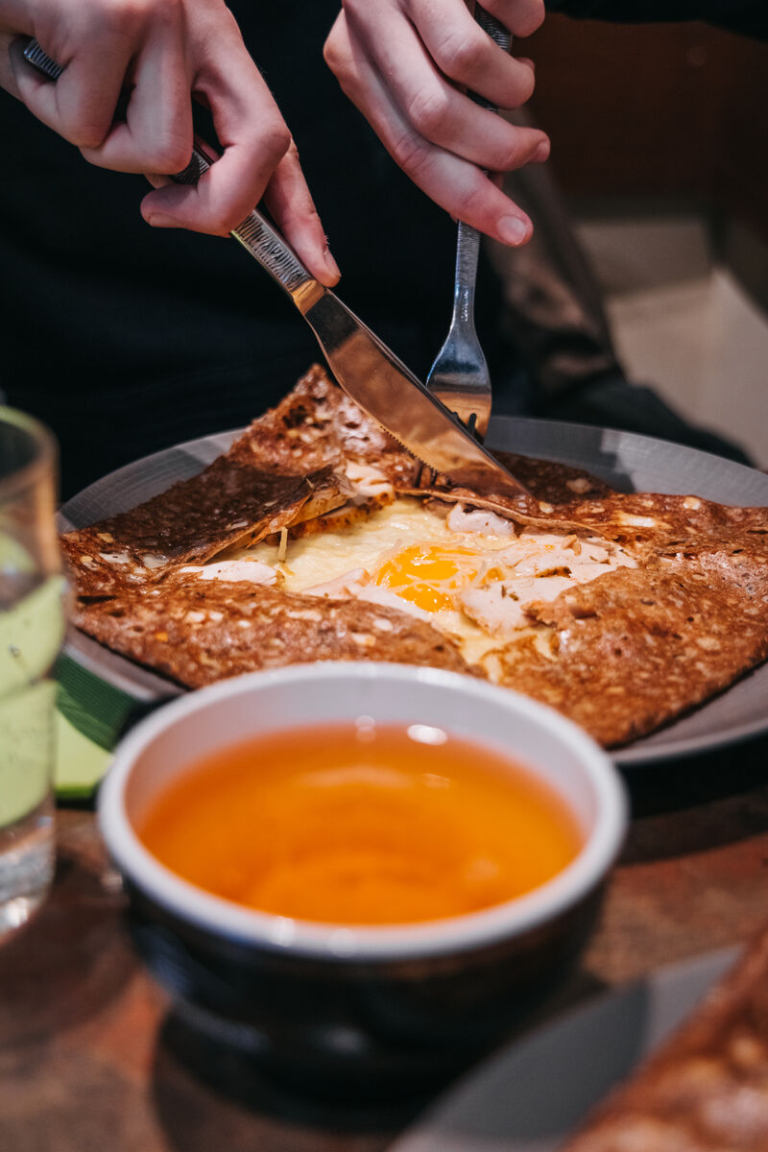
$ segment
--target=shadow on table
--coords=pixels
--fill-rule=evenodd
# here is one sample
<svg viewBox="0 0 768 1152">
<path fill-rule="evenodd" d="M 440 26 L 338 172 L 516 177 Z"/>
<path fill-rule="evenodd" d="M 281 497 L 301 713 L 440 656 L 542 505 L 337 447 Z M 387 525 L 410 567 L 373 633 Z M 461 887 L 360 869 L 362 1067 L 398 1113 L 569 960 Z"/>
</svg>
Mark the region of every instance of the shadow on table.
<svg viewBox="0 0 768 1152">
<path fill-rule="evenodd" d="M 124 932 L 118 927 L 124 899 L 97 868 L 91 869 L 75 857 L 60 854 L 51 895 L 32 920 L 0 946 L 0 1051 L 48 1039 L 100 1012 L 120 991 L 138 965 Z"/>
<path fill-rule="evenodd" d="M 304 1148 L 304 1142 L 313 1149 L 354 1146 L 356 1152 L 369 1152 L 384 1147 L 422 1111 L 442 1085 L 404 1099 L 386 1101 L 324 1098 L 321 1084 L 307 1085 L 274 1077 L 248 1055 L 195 1029 L 173 1010 L 166 1018 L 158 1037 L 153 1074 L 153 1093 L 156 1110 L 171 1146 L 185 1152 L 207 1152 L 214 1147 L 226 1147 L 229 1152 L 251 1152 L 255 1148 Z"/>
<path fill-rule="evenodd" d="M 710 753 L 626 772 L 625 779 L 630 791 L 633 821 L 622 864 L 675 857 L 712 849 L 752 837 L 768 833 L 768 739 L 762 737 Z"/>
<path fill-rule="evenodd" d="M 156 1112 L 171 1147 L 182 1152 L 208 1152 L 211 1147 L 226 1147 L 228 1152 L 281 1149 L 339 1152 L 346 1148 L 358 1152 L 376 1152 L 384 1148 L 458 1078 L 438 1080 L 416 1092 L 387 1100 L 361 1100 L 358 1094 L 341 1100 L 338 1094 L 330 1098 L 321 1085 L 276 1078 L 245 1053 L 198 1030 L 173 1010 L 168 1014 L 159 1033 L 151 1084 Z M 559 1013 L 603 989 L 603 985 L 588 974 L 576 970 L 539 1005 L 533 1006 L 524 1023 L 503 1039 L 496 1048 L 503 1048 Z"/>
</svg>

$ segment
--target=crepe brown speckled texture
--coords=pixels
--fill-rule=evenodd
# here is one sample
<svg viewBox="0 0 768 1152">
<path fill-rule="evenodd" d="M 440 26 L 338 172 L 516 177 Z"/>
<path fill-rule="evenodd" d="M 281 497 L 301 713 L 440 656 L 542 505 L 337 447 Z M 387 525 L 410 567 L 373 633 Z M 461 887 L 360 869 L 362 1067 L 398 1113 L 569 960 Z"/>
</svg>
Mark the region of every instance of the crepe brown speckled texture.
<svg viewBox="0 0 768 1152">
<path fill-rule="evenodd" d="M 719 982 L 685 1024 L 629 1082 L 612 1093 L 561 1152 L 754 1152 L 768 1148 L 768 928 L 749 947 L 734 969 Z"/>
<path fill-rule="evenodd" d="M 538 501 L 559 504 L 615 495 L 615 491 L 604 482 L 581 470 L 556 463 L 523 457 L 511 453 L 497 452 L 496 457 L 506 467 L 527 487 Z"/>
<path fill-rule="evenodd" d="M 552 659 L 529 644 L 520 651 L 510 647 L 500 655 L 503 683 L 558 708 L 607 746 L 625 742 L 649 732 L 732 683 L 741 673 L 768 657 L 768 564 L 761 565 L 749 584 L 732 575 L 722 553 L 719 562 L 712 556 L 701 565 L 676 562 L 651 568 L 622 568 L 563 593 L 551 603 L 533 604 L 528 611 L 533 620 L 554 629 Z"/>
<path fill-rule="evenodd" d="M 562 466 L 563 478 L 558 486 L 561 492 L 570 491 L 568 500 L 554 503 L 544 495 L 553 491 L 552 470 L 559 467 L 548 462 L 532 460 L 528 462 L 526 482 L 534 498 L 481 497 L 462 488 L 446 489 L 439 486 L 410 490 L 415 493 L 496 511 L 523 525 L 554 531 L 587 531 L 617 543 L 639 557 L 707 552 L 726 544 L 735 551 L 739 547 L 751 552 L 768 554 L 768 509 L 732 507 L 713 503 L 694 496 L 678 496 L 649 493 L 613 493 L 597 480 L 592 481 L 593 487 L 574 497 L 573 485 L 585 483 L 584 474 Z M 543 478 L 541 490 L 536 480 L 540 474 Z"/>
<path fill-rule="evenodd" d="M 77 592 L 83 596 L 116 595 L 126 584 L 141 585 L 156 581 L 172 570 L 186 564 L 200 564 L 231 544 L 259 539 L 294 521 L 309 504 L 315 516 L 347 499 L 339 479 L 328 466 L 307 475 L 279 475 L 221 458 L 198 476 L 179 484 L 135 509 L 60 537 Z"/>
<path fill-rule="evenodd" d="M 461 672 L 470 671 L 453 642 L 430 625 L 398 611 L 361 602 L 292 595 L 266 587 L 255 588 L 243 582 L 173 580 L 140 593 L 127 590 L 123 595 L 78 609 L 74 622 L 111 648 L 155 669 L 193 689 L 244 672 L 320 660 L 369 660 L 426 665 Z"/>
<path fill-rule="evenodd" d="M 199 475 L 137 509 L 64 538 L 80 598 L 76 619 L 78 626 L 112 648 L 191 687 L 247 670 L 315 659 L 382 659 L 468 670 L 456 646 L 437 629 L 395 609 L 379 609 L 360 601 L 331 600 L 286 593 L 272 586 L 206 581 L 203 590 L 177 571 L 185 564 L 209 559 L 237 539 L 259 539 L 285 526 L 297 534 L 311 530 L 323 513 L 342 525 L 372 512 L 379 499 L 354 500 L 345 473 L 351 462 L 375 468 L 402 494 L 415 494 L 438 507 L 459 502 L 496 511 L 522 525 L 604 538 L 618 543 L 639 562 L 565 591 L 551 603 L 532 603 L 527 611 L 539 634 L 501 646 L 477 673 L 545 701 L 577 721 L 605 745 L 618 745 L 655 729 L 722 690 L 768 655 L 768 510 L 723 507 L 692 496 L 616 493 L 584 472 L 549 462 L 503 457 L 531 491 L 519 500 L 478 496 L 430 474 L 332 384 L 322 370 L 314 367 L 276 409 L 255 421 L 226 454 Z M 104 561 L 105 550 L 128 552 L 130 565 Z M 144 552 L 161 552 L 163 563 L 146 573 Z M 371 632 L 372 611 L 394 627 Z M 375 642 L 352 639 L 356 620 Z M 203 622 L 188 613 L 208 612 Z"/>
<path fill-rule="evenodd" d="M 416 482 L 421 466 L 401 445 L 353 403 L 329 378 L 323 369 L 315 364 L 277 407 L 252 423 L 241 442 L 258 443 L 263 453 L 276 452 L 280 460 L 293 459 L 297 468 L 306 470 L 308 454 L 326 463 L 356 460 L 374 463 L 389 478 L 402 487 Z"/>
<path fill-rule="evenodd" d="M 255 541 L 291 523 L 315 517 L 346 503 L 351 490 L 342 473 L 340 448 L 332 425 L 333 407 L 312 395 L 315 372 L 310 374 L 281 406 L 253 423 L 228 451 L 197 475 L 178 484 L 136 508 L 60 537 L 77 592 L 84 596 L 116 595 L 124 586 L 154 582 L 183 565 L 201 563 L 230 545 Z M 323 375 L 323 388 L 330 393 L 330 384 Z"/>
</svg>

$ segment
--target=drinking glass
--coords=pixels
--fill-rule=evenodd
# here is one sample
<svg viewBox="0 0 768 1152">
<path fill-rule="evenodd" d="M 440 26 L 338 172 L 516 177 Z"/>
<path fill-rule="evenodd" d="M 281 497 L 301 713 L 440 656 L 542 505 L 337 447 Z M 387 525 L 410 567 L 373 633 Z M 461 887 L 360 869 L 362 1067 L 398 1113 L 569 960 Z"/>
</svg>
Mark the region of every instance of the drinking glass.
<svg viewBox="0 0 768 1152">
<path fill-rule="evenodd" d="M 56 685 L 49 675 L 64 635 L 64 584 L 54 522 L 57 450 L 53 436 L 34 419 L 8 408 L 0 407 L 0 939 L 25 922 L 46 897 L 54 867 L 54 828 L 53 783 Z"/>
</svg>

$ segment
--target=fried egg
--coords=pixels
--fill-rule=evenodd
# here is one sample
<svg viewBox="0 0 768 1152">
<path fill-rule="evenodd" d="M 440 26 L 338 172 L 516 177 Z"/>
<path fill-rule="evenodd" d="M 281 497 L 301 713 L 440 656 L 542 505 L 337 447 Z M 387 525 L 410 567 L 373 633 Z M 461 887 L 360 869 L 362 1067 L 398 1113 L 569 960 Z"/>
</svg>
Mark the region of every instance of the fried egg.
<svg viewBox="0 0 768 1152">
<path fill-rule="evenodd" d="M 238 572 L 238 579 L 249 579 L 249 569 L 257 583 L 273 582 L 268 573 L 287 591 L 332 598 L 356 598 L 408 611 L 454 637 L 468 662 L 481 662 L 494 649 L 531 634 L 533 625 L 524 608 L 533 601 L 552 600 L 571 585 L 587 582 L 617 567 L 636 567 L 635 561 L 617 545 L 596 538 L 524 529 L 491 512 L 453 507 L 447 516 L 438 514 L 416 497 L 393 497 L 392 502 L 353 522 L 339 526 L 330 521 L 326 531 L 317 530 L 282 543 L 265 542 L 229 552 L 223 566 L 219 556 L 220 575 Z"/>
</svg>

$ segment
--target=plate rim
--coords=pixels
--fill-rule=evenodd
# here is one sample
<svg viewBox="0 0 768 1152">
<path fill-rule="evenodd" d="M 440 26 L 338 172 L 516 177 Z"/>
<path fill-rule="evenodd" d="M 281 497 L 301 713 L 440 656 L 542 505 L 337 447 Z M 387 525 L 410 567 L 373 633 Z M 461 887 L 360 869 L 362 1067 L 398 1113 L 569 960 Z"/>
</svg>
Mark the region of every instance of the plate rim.
<svg viewBox="0 0 768 1152">
<path fill-rule="evenodd" d="M 136 701 L 138 707 L 157 706 L 189 691 L 112 651 L 70 625 L 63 649 L 63 653 L 93 675 L 98 676 Z M 552 438 L 584 436 L 640 446 L 646 443 L 657 450 L 673 451 L 693 462 L 708 459 L 738 479 L 739 475 L 764 478 L 768 498 L 768 475 L 746 465 L 698 449 L 638 433 L 600 426 L 500 414 L 492 418 L 487 439 L 500 450 L 516 451 L 501 448 L 494 433 L 500 433 L 507 440 L 512 429 L 541 433 Z M 617 767 L 634 770 L 690 758 L 698 753 L 736 746 L 768 731 L 768 709 L 765 716 L 741 723 L 715 734 L 701 734 L 683 738 L 668 744 L 646 745 L 644 736 L 621 748 L 607 751 Z M 153 465 L 173 453 L 195 457 L 196 451 L 213 444 L 222 452 L 245 428 L 234 428 L 213 433 L 175 444 L 128 463 L 98 479 L 62 504 L 57 517 L 60 531 L 85 525 L 73 523 L 69 516 L 72 506 L 94 494 L 101 486 L 114 485 L 139 471 L 152 473 Z M 762 665 L 749 671 L 726 690 L 709 699 L 717 699 L 766 666 Z M 649 738 L 674 728 L 673 724 L 698 710 L 693 710 L 649 734 Z M 540 459 L 562 460 L 562 454 L 537 452 Z M 158 493 L 175 481 L 164 478 Z"/>
<path fill-rule="evenodd" d="M 446 1129 L 440 1127 L 441 1115 L 447 1109 L 462 1108 L 463 1100 L 469 1099 L 472 1107 L 472 1092 L 482 1091 L 483 1082 L 493 1079 L 495 1072 L 509 1061 L 519 1059 L 530 1046 L 557 1039 L 593 1020 L 612 1003 L 618 1003 L 639 992 L 645 992 L 650 1003 L 657 994 L 683 991 L 686 1000 L 678 1019 L 660 1018 L 657 1012 L 652 1036 L 646 1035 L 627 1074 L 601 1096 L 589 1102 L 581 1116 L 567 1131 L 535 1139 L 536 1152 L 556 1152 L 614 1087 L 624 1083 L 644 1063 L 681 1027 L 711 990 L 732 968 L 749 945 L 739 943 L 713 949 L 662 965 L 641 976 L 590 994 L 581 1002 L 524 1031 L 471 1069 L 439 1095 L 416 1120 L 403 1131 L 389 1147 L 388 1152 L 433 1152 L 444 1149 Z M 461 1152 L 491 1152 L 491 1147 L 482 1139 L 477 1143 L 462 1132 Z M 527 1152 L 526 1147 L 508 1144 L 509 1152 Z M 453 1145 L 444 1152 L 455 1152 Z"/>
</svg>

